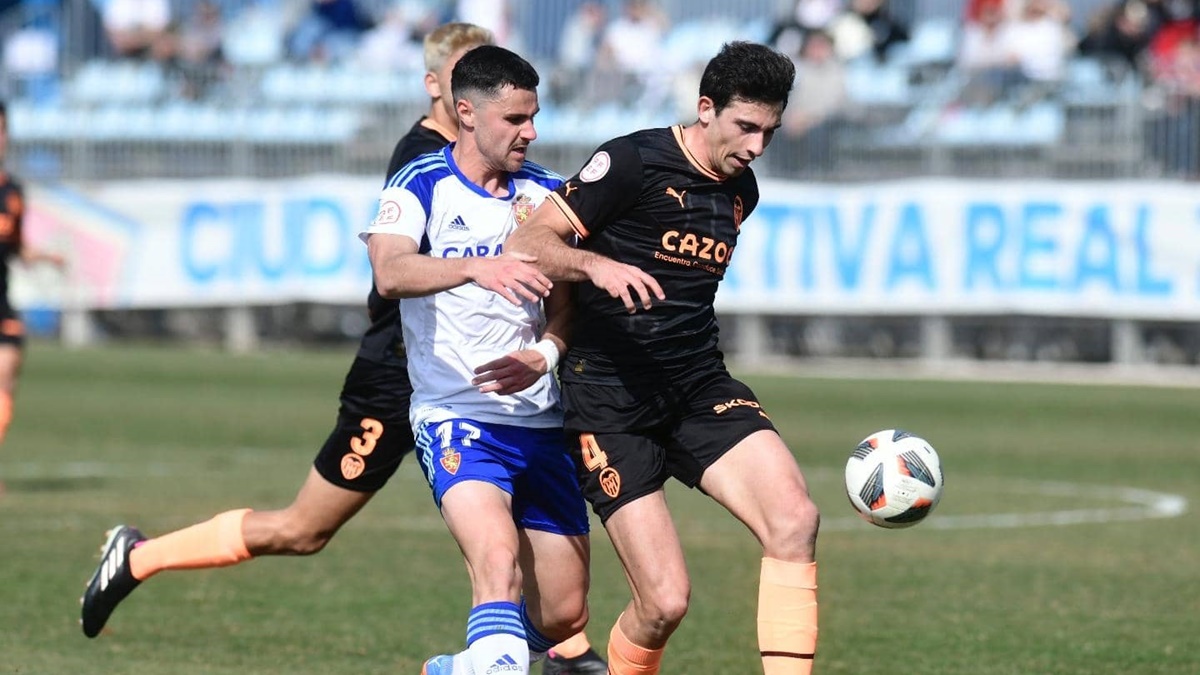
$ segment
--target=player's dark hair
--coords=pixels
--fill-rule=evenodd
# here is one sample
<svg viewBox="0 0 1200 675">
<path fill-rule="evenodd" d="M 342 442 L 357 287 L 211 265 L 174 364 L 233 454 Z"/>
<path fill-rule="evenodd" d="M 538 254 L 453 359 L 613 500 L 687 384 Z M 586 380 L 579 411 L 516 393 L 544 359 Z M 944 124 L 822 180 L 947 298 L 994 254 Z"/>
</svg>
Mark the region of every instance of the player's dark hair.
<svg viewBox="0 0 1200 675">
<path fill-rule="evenodd" d="M 735 99 L 744 101 L 771 105 L 780 104 L 785 107 L 795 78 L 795 66 L 789 57 L 765 45 L 742 41 L 737 41 L 724 44 L 719 53 L 709 61 L 702 75 L 699 93 L 713 101 L 715 109 L 719 113 Z"/>
<path fill-rule="evenodd" d="M 452 91 L 455 99 L 471 98 L 474 94 L 489 99 L 495 98 L 504 87 L 509 86 L 520 90 L 535 91 L 540 81 L 540 77 L 532 65 L 514 52 L 498 46 L 490 45 L 482 45 L 469 50 L 455 65 L 451 73 Z"/>
</svg>

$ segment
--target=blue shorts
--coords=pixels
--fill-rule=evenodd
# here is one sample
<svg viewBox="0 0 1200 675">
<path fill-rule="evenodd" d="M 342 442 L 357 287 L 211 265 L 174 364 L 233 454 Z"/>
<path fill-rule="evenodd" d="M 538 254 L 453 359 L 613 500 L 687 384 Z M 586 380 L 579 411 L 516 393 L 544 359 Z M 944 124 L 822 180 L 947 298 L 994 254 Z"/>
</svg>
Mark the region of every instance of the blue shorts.
<svg viewBox="0 0 1200 675">
<path fill-rule="evenodd" d="M 587 509 L 579 486 L 573 461 L 567 453 L 566 438 L 561 428 L 528 428 L 462 419 L 454 419 L 421 425 L 416 431 L 416 455 L 440 509 L 443 494 L 452 486 L 466 480 L 483 481 L 497 486 L 512 496 L 514 520 L 518 527 L 570 536 L 587 535 L 589 528 Z"/>
</svg>

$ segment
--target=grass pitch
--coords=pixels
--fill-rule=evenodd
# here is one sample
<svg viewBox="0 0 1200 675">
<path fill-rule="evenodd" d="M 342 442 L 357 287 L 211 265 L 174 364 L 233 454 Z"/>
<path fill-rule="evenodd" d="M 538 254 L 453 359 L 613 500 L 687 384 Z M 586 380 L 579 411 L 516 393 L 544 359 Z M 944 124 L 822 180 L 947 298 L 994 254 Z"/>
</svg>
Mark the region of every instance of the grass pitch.
<svg viewBox="0 0 1200 675">
<path fill-rule="evenodd" d="M 816 673 L 857 675 L 877 672 L 971 675 L 1136 675 L 1200 673 L 1200 463 L 1200 390 L 965 383 L 883 382 L 747 376 L 801 463 L 824 518 L 819 547 L 822 631 Z M 236 507 L 275 508 L 289 503 L 334 420 L 339 387 L 352 352 L 281 352 L 240 356 L 184 349 L 114 348 L 73 351 L 35 342 L 28 350 L 15 421 L 0 455 L 0 477 L 8 486 L 0 511 L 0 674 L 196 675 L 417 673 L 425 657 L 461 646 L 470 597 L 461 561 L 410 458 L 385 490 L 319 555 L 306 559 L 263 558 L 231 569 L 164 573 L 146 582 L 117 610 L 101 637 L 88 641 L 78 629 L 78 600 L 107 527 L 123 521 L 158 535 Z M 668 675 L 739 675 L 759 672 L 754 627 L 758 557 L 753 539 L 720 508 L 685 488 L 669 492 L 693 576 L 693 608 L 669 646 L 662 671 Z M 882 531 L 854 518 L 842 490 L 841 469 L 855 443 L 872 431 L 896 425 L 930 439 L 943 459 L 948 491 L 930 520 L 910 530 Z M 591 640 L 601 649 L 627 597 L 623 576 L 601 529 L 594 536 Z"/>
</svg>

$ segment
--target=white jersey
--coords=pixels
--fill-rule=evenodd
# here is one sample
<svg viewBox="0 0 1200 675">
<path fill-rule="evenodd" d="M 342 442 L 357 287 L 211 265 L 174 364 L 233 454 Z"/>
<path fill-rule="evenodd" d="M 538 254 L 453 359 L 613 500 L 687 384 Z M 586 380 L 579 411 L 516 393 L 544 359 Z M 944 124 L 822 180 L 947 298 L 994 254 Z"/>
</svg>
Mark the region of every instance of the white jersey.
<svg viewBox="0 0 1200 675">
<path fill-rule="evenodd" d="M 541 303 L 527 302 L 517 307 L 495 292 L 470 283 L 427 296 L 401 299 L 400 311 L 412 387 L 410 419 L 414 427 L 447 419 L 466 418 L 486 422 L 544 428 L 562 426 L 558 386 L 553 374 L 547 373 L 532 386 L 513 395 L 481 394 L 472 382 L 475 368 L 503 355 L 529 348 L 541 338 L 545 322 Z M 400 234 L 418 243 L 420 253 L 443 258 L 501 255 L 504 241 L 564 179 L 530 161 L 510 177 L 508 197 L 494 197 L 464 177 L 452 159 L 453 144 L 440 151 L 419 156 L 392 177 L 381 194 L 378 213 L 362 237 L 372 234 Z"/>
</svg>

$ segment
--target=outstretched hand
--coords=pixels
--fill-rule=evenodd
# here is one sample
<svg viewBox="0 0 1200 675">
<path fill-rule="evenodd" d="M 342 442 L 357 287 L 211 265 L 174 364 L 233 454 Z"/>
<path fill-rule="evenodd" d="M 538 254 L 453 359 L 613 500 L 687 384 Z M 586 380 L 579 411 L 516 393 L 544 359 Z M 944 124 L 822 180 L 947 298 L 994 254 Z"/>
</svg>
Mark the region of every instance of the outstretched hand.
<svg viewBox="0 0 1200 675">
<path fill-rule="evenodd" d="M 547 360 L 538 350 L 528 349 L 511 353 L 477 367 L 474 372 L 476 376 L 471 383 L 478 387 L 481 393 L 496 393 L 502 395 L 514 394 L 530 387 L 547 372 Z"/>
<path fill-rule="evenodd" d="M 645 310 L 652 309 L 653 299 L 664 300 L 665 295 L 659 283 L 650 275 L 637 267 L 607 259 L 601 259 L 592 265 L 588 271 L 589 278 L 595 286 L 606 291 L 613 298 L 620 299 L 629 313 L 636 313 L 639 304 Z"/>
<path fill-rule="evenodd" d="M 536 258 L 522 254 L 512 253 L 493 258 L 478 258 L 470 276 L 473 282 L 482 287 L 497 293 L 513 304 L 518 306 L 525 302 L 538 302 L 548 294 L 553 285 L 549 278 L 532 265 Z"/>
</svg>

